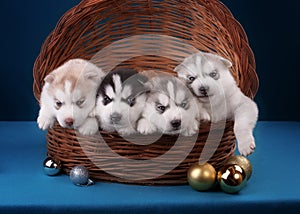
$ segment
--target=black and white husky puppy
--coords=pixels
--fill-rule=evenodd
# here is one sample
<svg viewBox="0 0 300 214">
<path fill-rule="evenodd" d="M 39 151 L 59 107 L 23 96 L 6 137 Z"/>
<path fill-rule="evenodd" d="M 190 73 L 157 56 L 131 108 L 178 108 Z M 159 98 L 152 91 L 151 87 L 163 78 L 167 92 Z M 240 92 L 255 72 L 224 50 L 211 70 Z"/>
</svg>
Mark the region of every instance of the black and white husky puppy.
<svg viewBox="0 0 300 214">
<path fill-rule="evenodd" d="M 139 73 L 135 70 L 131 69 L 117 68 L 107 74 L 100 85 L 98 92 L 98 96 L 95 111 L 96 116 L 99 120 L 100 126 L 103 130 L 111 132 L 116 131 L 122 135 L 128 135 L 136 133 L 136 124 L 144 108 L 146 97 L 147 88 L 144 84 L 147 80 L 147 78 Z"/>
<path fill-rule="evenodd" d="M 176 77 L 163 75 L 154 77 L 149 80 L 148 85 L 150 85 L 150 90 L 142 116 L 138 123 L 137 129 L 142 134 L 160 133 L 173 135 L 180 134 L 186 136 L 190 136 L 199 132 L 199 114 L 200 110 L 198 108 L 197 101 L 188 88 Z"/>
</svg>

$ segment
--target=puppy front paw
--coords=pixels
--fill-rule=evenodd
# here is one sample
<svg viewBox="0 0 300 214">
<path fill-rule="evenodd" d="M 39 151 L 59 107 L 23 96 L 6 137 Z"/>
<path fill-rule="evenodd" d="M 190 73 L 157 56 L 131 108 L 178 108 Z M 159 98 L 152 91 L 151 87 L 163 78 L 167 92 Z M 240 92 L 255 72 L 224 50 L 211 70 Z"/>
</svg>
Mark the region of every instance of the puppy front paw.
<svg viewBox="0 0 300 214">
<path fill-rule="evenodd" d="M 126 128 L 118 129 L 117 132 L 122 136 L 126 136 L 131 135 L 136 133 L 136 129 L 135 131 L 132 127 L 128 127 Z"/>
<path fill-rule="evenodd" d="M 198 132 L 194 130 L 187 129 L 181 133 L 183 134 L 181 135 L 188 137 L 188 136 L 192 136 L 196 134 Z"/>
<path fill-rule="evenodd" d="M 206 122 L 211 121 L 211 117 L 209 113 L 206 111 L 204 111 L 200 113 L 200 121 L 205 121 Z"/>
<path fill-rule="evenodd" d="M 192 122 L 190 127 L 186 127 L 188 128 L 186 129 L 181 133 L 185 136 L 191 136 L 197 134 L 199 131 L 199 124 L 197 120 L 193 121 L 195 122 Z"/>
<path fill-rule="evenodd" d="M 241 140 L 241 138 L 238 142 L 238 149 L 240 154 L 244 156 L 248 156 L 252 154 L 254 151 L 256 146 L 255 143 L 253 136 L 250 136 L 246 138 Z"/>
<path fill-rule="evenodd" d="M 137 126 L 137 131 L 142 134 L 145 135 L 153 133 L 157 130 L 156 129 L 149 121 L 144 118 L 143 118 L 139 120 Z"/>
<path fill-rule="evenodd" d="M 87 118 L 87 119 L 78 129 L 78 130 L 80 134 L 88 136 L 89 135 L 93 135 L 97 133 L 98 129 L 99 129 L 97 120 L 94 118 Z"/>
<path fill-rule="evenodd" d="M 43 130 L 46 130 L 50 128 L 54 125 L 55 120 L 54 118 L 41 115 L 39 115 L 37 119 L 38 127 Z"/>
</svg>

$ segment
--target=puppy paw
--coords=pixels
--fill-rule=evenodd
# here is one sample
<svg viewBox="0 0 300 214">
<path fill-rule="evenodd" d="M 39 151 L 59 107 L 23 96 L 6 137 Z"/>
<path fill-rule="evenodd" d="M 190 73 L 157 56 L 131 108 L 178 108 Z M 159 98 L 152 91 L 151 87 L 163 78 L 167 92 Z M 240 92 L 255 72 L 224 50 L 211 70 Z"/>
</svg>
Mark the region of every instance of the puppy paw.
<svg viewBox="0 0 300 214">
<path fill-rule="evenodd" d="M 185 136 L 191 136 L 197 134 L 199 131 L 199 124 L 197 120 L 193 121 L 195 122 L 192 122 L 190 127 L 186 127 L 188 128 L 186 129 L 181 133 Z"/>
<path fill-rule="evenodd" d="M 240 154 L 244 156 L 248 156 L 252 154 L 254 151 L 256 146 L 255 143 L 253 136 L 250 137 L 249 136 L 247 140 L 245 139 L 238 141 L 238 149 Z"/>
<path fill-rule="evenodd" d="M 93 135 L 97 133 L 99 126 L 98 128 L 98 123 L 96 119 L 94 118 L 87 118 L 87 119 L 83 125 L 78 128 L 79 133 L 83 135 Z"/>
<path fill-rule="evenodd" d="M 39 115 L 37 119 L 38 127 L 43 130 L 46 130 L 52 127 L 53 126 L 55 121 L 54 118 L 48 117 L 41 115 Z"/>
<path fill-rule="evenodd" d="M 142 134 L 145 135 L 153 133 L 156 131 L 155 127 L 149 122 L 145 119 L 143 118 L 139 120 L 137 126 L 137 131 Z"/>
<path fill-rule="evenodd" d="M 206 122 L 211 121 L 211 117 L 209 113 L 206 111 L 204 111 L 200 113 L 200 119 L 201 121 L 205 121 Z"/>
<path fill-rule="evenodd" d="M 184 136 L 191 136 L 196 134 L 198 132 L 196 131 L 197 130 L 187 129 L 184 131 L 180 133 Z"/>
<path fill-rule="evenodd" d="M 116 131 L 122 136 L 126 136 L 131 135 L 136 133 L 136 132 L 133 128 L 129 127 L 125 128 L 123 128 Z"/>
</svg>

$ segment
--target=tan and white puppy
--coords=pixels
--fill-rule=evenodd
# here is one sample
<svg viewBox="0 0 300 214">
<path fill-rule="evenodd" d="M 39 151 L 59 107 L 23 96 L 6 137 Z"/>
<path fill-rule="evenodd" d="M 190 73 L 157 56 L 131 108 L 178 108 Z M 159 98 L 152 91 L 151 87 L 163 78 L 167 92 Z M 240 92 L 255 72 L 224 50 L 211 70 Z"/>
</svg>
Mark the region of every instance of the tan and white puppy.
<svg viewBox="0 0 300 214">
<path fill-rule="evenodd" d="M 96 133 L 98 129 L 98 123 L 95 117 L 89 116 L 95 107 L 97 90 L 100 83 L 105 74 L 100 68 L 88 61 L 81 59 L 71 59 L 47 75 L 44 80 L 45 82 L 41 93 L 39 114 L 37 121 L 39 128 L 45 130 L 52 127 L 56 119 L 60 125 L 65 128 L 71 128 L 78 129 L 79 132 L 84 135 L 91 135 Z"/>
<path fill-rule="evenodd" d="M 228 119 L 232 119 L 235 121 L 234 126 L 234 132 L 238 142 L 238 147 L 240 154 L 246 156 L 252 153 L 255 148 L 255 141 L 252 133 L 258 118 L 258 110 L 256 104 L 249 98 L 243 94 L 236 84 L 234 79 L 229 70 L 232 65 L 231 62 L 217 55 L 203 52 L 198 52 L 188 57 L 180 64 L 175 69 L 175 70 L 180 78 L 184 80 L 193 93 L 198 99 L 200 104 L 204 107 L 209 114 L 212 122 L 224 121 Z"/>
<path fill-rule="evenodd" d="M 142 134 L 151 134 L 156 132 L 165 134 L 174 135 L 181 134 L 185 136 L 190 136 L 199 132 L 199 111 L 196 99 L 195 98 L 190 91 L 178 78 L 171 76 L 167 76 L 162 76 L 152 77 L 148 84 L 150 85 L 151 90 L 150 90 L 142 116 L 138 123 L 137 130 Z"/>
</svg>

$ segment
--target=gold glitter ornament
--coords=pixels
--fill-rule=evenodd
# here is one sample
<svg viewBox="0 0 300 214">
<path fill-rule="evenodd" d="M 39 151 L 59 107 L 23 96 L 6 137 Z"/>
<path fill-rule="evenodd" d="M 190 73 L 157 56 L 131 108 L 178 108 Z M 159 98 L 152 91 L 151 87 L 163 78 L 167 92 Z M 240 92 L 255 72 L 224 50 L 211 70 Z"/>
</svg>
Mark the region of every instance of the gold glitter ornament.
<svg viewBox="0 0 300 214">
<path fill-rule="evenodd" d="M 225 165 L 231 165 L 236 164 L 243 168 L 247 176 L 247 180 L 249 180 L 252 174 L 252 166 L 250 162 L 246 157 L 239 155 L 235 156 L 233 156 L 229 158 Z"/>
</svg>

